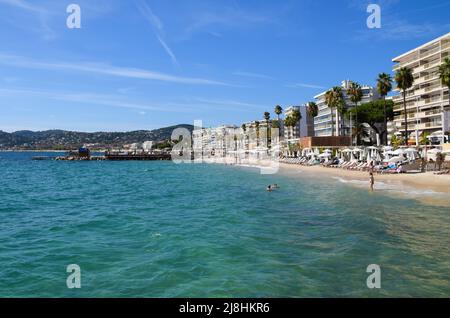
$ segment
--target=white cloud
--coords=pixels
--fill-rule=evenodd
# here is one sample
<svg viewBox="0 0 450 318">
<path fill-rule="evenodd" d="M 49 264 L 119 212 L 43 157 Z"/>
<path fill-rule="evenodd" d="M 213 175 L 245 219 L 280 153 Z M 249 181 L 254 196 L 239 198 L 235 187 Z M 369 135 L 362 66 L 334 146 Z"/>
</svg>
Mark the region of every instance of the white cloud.
<svg viewBox="0 0 450 318">
<path fill-rule="evenodd" d="M 286 85 L 286 87 L 295 88 L 302 88 L 319 89 L 325 89 L 325 87 L 319 85 L 303 83 L 293 83 L 295 84 L 290 84 Z"/>
<path fill-rule="evenodd" d="M 123 96 L 99 94 L 82 92 L 64 92 L 40 89 L 20 88 L 0 88 L 0 96 L 31 96 L 40 97 L 53 100 L 60 100 L 70 102 L 74 102 L 93 105 L 108 106 L 120 108 L 133 109 L 146 113 L 146 111 L 171 112 L 189 112 L 193 110 L 188 105 L 183 105 L 183 107 L 175 107 L 170 104 L 157 104 L 159 105 L 141 102 L 134 102 L 124 99 Z"/>
<path fill-rule="evenodd" d="M 35 12 L 45 12 L 45 10 L 36 6 L 32 5 L 24 0 L 0 0 L 0 4 L 3 4 L 12 6 L 23 10 Z"/>
<path fill-rule="evenodd" d="M 136 3 L 139 10 L 144 17 L 151 25 L 154 29 L 154 31 L 159 42 L 171 59 L 173 65 L 178 67 L 179 65 L 178 61 L 173 51 L 169 46 L 164 38 L 163 31 L 164 26 L 160 18 L 154 14 L 148 3 L 143 0 Z"/>
<path fill-rule="evenodd" d="M 237 75 L 238 76 L 254 78 L 265 79 L 275 79 L 272 77 L 267 75 L 255 73 L 249 72 L 239 71 L 235 71 L 237 72 L 233 72 L 233 75 Z"/>
<path fill-rule="evenodd" d="M 167 74 L 143 69 L 135 68 L 118 67 L 102 63 L 89 63 L 43 62 L 19 56 L 4 54 L 0 53 L 0 64 L 17 67 L 33 69 L 39 69 L 55 71 L 68 71 L 92 73 L 103 75 L 107 75 L 120 77 L 159 81 L 176 83 L 198 85 L 229 85 L 223 82 L 200 78 L 184 77 Z"/>
</svg>

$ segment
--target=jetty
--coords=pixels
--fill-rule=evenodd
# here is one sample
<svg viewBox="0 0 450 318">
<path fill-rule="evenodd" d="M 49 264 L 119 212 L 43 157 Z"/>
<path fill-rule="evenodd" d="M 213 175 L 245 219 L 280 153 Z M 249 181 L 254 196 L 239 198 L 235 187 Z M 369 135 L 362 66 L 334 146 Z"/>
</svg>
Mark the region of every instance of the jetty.
<svg viewBox="0 0 450 318">
<path fill-rule="evenodd" d="M 160 153 L 138 152 L 111 152 L 107 151 L 106 153 L 105 151 L 105 160 L 120 161 L 131 160 L 148 161 L 171 160 L 171 154 L 169 153 Z"/>
<path fill-rule="evenodd" d="M 152 161 L 171 160 L 171 156 L 170 152 L 165 152 L 138 151 L 116 150 L 108 150 L 104 152 L 104 155 L 98 156 L 93 156 L 88 148 L 83 147 L 75 151 L 71 151 L 65 156 L 60 156 L 53 159 L 60 161 L 101 161 L 105 160 L 110 161 Z M 32 158 L 36 160 L 38 159 Z"/>
</svg>

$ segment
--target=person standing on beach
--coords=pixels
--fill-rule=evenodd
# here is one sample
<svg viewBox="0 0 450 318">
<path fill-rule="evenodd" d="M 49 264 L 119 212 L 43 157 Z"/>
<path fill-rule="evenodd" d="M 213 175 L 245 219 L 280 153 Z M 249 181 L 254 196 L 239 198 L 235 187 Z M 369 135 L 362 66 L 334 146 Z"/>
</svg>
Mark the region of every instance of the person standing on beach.
<svg viewBox="0 0 450 318">
<path fill-rule="evenodd" d="M 373 193 L 374 190 L 374 176 L 372 170 L 370 173 L 370 188 Z"/>
</svg>

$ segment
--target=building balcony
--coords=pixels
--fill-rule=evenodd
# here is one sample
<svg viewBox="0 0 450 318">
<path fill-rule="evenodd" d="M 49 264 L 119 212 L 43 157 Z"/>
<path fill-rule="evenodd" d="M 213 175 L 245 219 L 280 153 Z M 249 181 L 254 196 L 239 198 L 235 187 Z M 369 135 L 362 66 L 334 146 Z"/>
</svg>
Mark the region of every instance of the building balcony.
<svg viewBox="0 0 450 318">
<path fill-rule="evenodd" d="M 430 62 L 431 63 L 424 64 L 413 69 L 413 74 L 419 73 L 430 69 L 434 67 L 439 66 L 441 64 L 439 58 L 438 60 Z"/>
<path fill-rule="evenodd" d="M 414 126 L 417 128 L 414 128 L 420 130 L 425 129 L 438 129 L 442 127 L 442 123 L 440 122 L 428 122 L 426 123 L 421 123 Z"/>
<path fill-rule="evenodd" d="M 437 73 L 433 73 L 425 76 L 422 76 L 415 80 L 414 84 L 417 85 L 432 81 L 437 80 L 439 79 L 439 75 Z"/>
</svg>

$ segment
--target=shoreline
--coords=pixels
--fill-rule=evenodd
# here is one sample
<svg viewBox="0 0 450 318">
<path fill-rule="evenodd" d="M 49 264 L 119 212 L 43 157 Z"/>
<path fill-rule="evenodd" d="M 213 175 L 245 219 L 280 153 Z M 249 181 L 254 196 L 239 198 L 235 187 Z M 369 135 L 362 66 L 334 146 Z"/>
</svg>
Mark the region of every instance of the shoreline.
<svg viewBox="0 0 450 318">
<path fill-rule="evenodd" d="M 428 204 L 450 206 L 450 175 L 436 175 L 432 172 L 410 174 L 406 173 L 396 174 L 374 174 L 375 181 L 374 188 L 374 192 L 396 197 L 406 198 L 420 201 Z M 318 165 L 312 166 L 306 166 L 293 164 L 289 164 L 280 162 L 277 174 L 286 175 L 295 178 L 317 178 L 340 182 L 349 186 L 361 189 L 367 189 L 370 193 L 369 184 L 369 172 L 365 171 L 359 171 L 336 168 L 329 168 Z M 252 160 L 241 164 L 239 163 L 235 164 L 231 160 L 228 162 L 220 161 L 215 163 L 258 168 L 268 167 L 275 162 L 267 160 Z"/>
<path fill-rule="evenodd" d="M 404 173 L 400 174 L 374 174 L 375 182 L 375 188 L 374 192 L 384 193 L 388 195 L 392 195 L 414 199 L 429 204 L 450 205 L 450 175 L 434 175 L 432 171 L 423 173 L 411 174 Z M 340 169 L 338 168 L 328 168 L 320 166 L 311 166 L 293 165 L 284 163 L 280 163 L 280 170 L 289 171 L 295 170 L 304 173 L 304 176 L 315 178 L 322 178 L 326 177 L 340 181 L 350 186 L 369 190 L 369 172 Z M 301 176 L 301 173 L 295 177 Z"/>
</svg>

